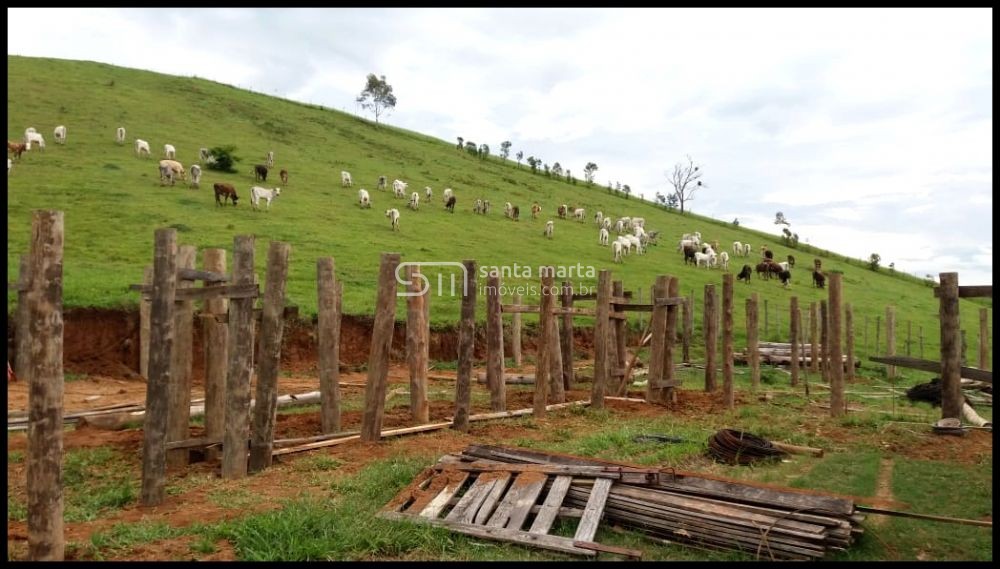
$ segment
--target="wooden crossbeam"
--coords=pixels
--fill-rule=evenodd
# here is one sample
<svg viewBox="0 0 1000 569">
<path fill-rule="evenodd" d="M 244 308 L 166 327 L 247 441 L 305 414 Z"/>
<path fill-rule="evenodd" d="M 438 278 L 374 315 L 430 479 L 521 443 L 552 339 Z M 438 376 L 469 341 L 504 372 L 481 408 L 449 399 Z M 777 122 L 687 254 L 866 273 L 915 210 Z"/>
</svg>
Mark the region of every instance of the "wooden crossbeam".
<svg viewBox="0 0 1000 569">
<path fill-rule="evenodd" d="M 596 300 L 597 298 L 596 293 L 592 293 L 588 294 L 573 294 L 573 301 L 582 300 Z M 630 299 L 634 296 L 632 291 L 624 291 L 623 297 L 614 297 L 617 298 L 621 298 Z"/>
<path fill-rule="evenodd" d="M 551 313 L 554 315 L 589 316 L 597 315 L 594 309 L 567 307 L 564 308 L 554 308 Z M 506 304 L 501 306 L 501 313 L 539 313 L 540 309 L 539 305 L 520 305 Z"/>
<path fill-rule="evenodd" d="M 229 285 L 200 288 L 177 288 L 175 292 L 175 301 L 198 300 L 223 297 L 232 299 L 237 298 L 255 298 L 260 296 L 258 284 L 244 284 L 242 285 Z M 138 291 L 145 296 L 152 296 L 153 286 L 138 284 L 129 285 L 130 290 Z"/>
<path fill-rule="evenodd" d="M 655 306 L 679 306 L 685 303 L 685 297 L 662 297 L 660 298 L 656 298 L 654 302 Z"/>
<path fill-rule="evenodd" d="M 183 268 L 177 270 L 177 276 L 178 280 L 193 281 L 201 280 L 207 283 L 231 282 L 231 275 L 227 275 L 214 272 L 187 268 Z"/>
<path fill-rule="evenodd" d="M 959 297 L 963 298 L 992 297 L 992 285 L 973 285 L 969 286 L 959 286 Z M 940 287 L 936 287 L 933 289 L 935 298 L 940 298 L 941 294 Z"/>
<path fill-rule="evenodd" d="M 868 359 L 874 362 L 920 370 L 939 373 L 941 372 L 941 362 L 937 361 L 921 359 L 903 356 L 885 357 L 877 356 L 873 356 Z M 965 378 L 992 383 L 992 371 L 984 370 L 962 366 L 960 369 L 960 377 Z"/>
</svg>

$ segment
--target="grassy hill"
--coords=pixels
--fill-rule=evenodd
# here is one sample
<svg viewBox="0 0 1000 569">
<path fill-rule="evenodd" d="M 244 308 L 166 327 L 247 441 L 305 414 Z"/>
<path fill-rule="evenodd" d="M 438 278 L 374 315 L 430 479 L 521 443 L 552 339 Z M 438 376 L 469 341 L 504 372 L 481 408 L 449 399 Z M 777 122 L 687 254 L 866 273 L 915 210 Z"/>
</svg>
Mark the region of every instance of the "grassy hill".
<svg viewBox="0 0 1000 569">
<path fill-rule="evenodd" d="M 695 215 L 679 215 L 638 200 L 609 195 L 604 189 L 547 178 L 494 155 L 483 161 L 456 150 L 454 143 L 363 120 L 348 114 L 250 92 L 206 80 L 178 77 L 96 63 L 8 56 L 8 139 L 20 140 L 26 127 L 33 126 L 46 137 L 48 149 L 26 153 L 8 178 L 8 275 L 17 274 L 19 254 L 27 252 L 32 209 L 57 209 L 65 212 L 65 306 L 135 306 L 139 297 L 126 286 L 140 281 L 144 266 L 151 263 L 154 228 L 176 227 L 180 244 L 231 249 L 234 235 L 255 234 L 257 270 L 262 279 L 269 240 L 283 240 L 292 246 L 287 296 L 306 315 L 316 313 L 315 260 L 332 255 L 344 287 L 344 310 L 350 314 L 372 314 L 380 252 L 401 252 L 404 261 L 460 261 L 471 257 L 480 264 L 531 267 L 532 279 L 508 279 L 507 284 L 538 284 L 537 268 L 545 264 L 608 268 L 631 289 L 650 286 L 658 273 L 679 276 L 683 294 L 694 293 L 699 316 L 704 283 L 717 283 L 721 295 L 721 271 L 685 267 L 675 245 L 682 232 L 698 231 L 730 252 L 733 240 L 748 241 L 757 248 L 766 243 L 780 260 L 793 253 L 799 261 L 790 289 L 754 278 L 749 286 L 737 282 L 734 314 L 738 331 L 743 329 L 745 300 L 752 291 L 781 309 L 782 338 L 787 334 L 788 297 L 797 295 L 802 307 L 827 295 L 811 286 L 809 270 L 815 257 L 822 257 L 824 270 L 844 271 L 844 300 L 854 305 L 858 351 L 862 350 L 864 315 L 871 317 L 870 342 L 874 342 L 874 320 L 889 305 L 897 306 L 898 351 L 903 354 L 907 320 L 924 331 L 924 355 L 933 358 L 938 348 L 937 302 L 928 286 L 911 277 L 871 271 L 860 262 L 802 246 L 796 250 L 783 246 L 778 238 Z M 159 186 L 157 164 L 164 143 L 173 143 L 184 166 L 196 162 L 199 147 L 236 146 L 238 174 L 205 171 L 200 188 Z M 609 248 L 598 246 L 593 214 L 597 209 L 614 216 L 645 216 L 647 229 L 662 231 L 663 239 L 644 256 L 629 256 L 622 265 L 613 264 Z M 254 181 L 250 171 L 269 149 L 275 151 L 275 169 L 288 169 L 290 178 L 268 213 L 251 211 L 248 190 Z M 432 186 L 435 198 L 415 212 L 375 187 L 379 175 L 406 180 L 423 198 L 423 186 Z M 432 321 L 438 326 L 457 322 L 458 298 L 433 298 Z M 218 181 L 233 182 L 242 199 L 238 207 L 216 208 L 211 184 Z M 974 356 L 979 304 L 963 301 L 962 316 Z M 587 208 L 587 223 L 556 219 L 555 210 L 561 202 Z M 138 159 L 132 151 L 134 138 L 149 140 L 154 158 Z M 459 203 L 453 215 L 443 209 L 441 194 L 446 186 L 454 189 Z M 471 213 L 472 202 L 479 197 L 491 200 L 494 212 L 485 217 Z M 392 232 L 383 211 L 390 206 L 401 210 L 401 231 Z M 375 205 L 369 211 L 357 208 L 357 188 L 368 188 Z M 521 206 L 521 222 L 514 223 L 502 215 L 505 200 Z M 51 138 L 57 124 L 68 126 L 68 144 L 59 147 Z M 121 147 L 113 141 L 116 126 L 127 127 L 127 143 Z M 340 170 L 353 173 L 354 189 L 340 187 Z M 542 237 L 544 222 L 556 220 L 554 240 Z M 544 207 L 539 220 L 532 220 L 528 212 L 534 200 Z M 737 272 L 745 260 L 734 257 L 730 269 Z M 574 279 L 592 286 L 597 279 Z M 772 315 L 771 337 L 778 338 Z M 15 297 L 8 291 L 8 308 Z"/>
</svg>

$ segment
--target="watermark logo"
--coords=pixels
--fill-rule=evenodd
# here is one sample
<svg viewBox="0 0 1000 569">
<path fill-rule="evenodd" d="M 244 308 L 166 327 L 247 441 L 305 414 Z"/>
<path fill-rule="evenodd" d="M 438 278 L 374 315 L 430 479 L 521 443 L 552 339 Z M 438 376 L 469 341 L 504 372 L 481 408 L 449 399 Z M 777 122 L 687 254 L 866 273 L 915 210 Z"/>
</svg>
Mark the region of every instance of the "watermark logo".
<svg viewBox="0 0 1000 569">
<path fill-rule="evenodd" d="M 430 279 L 424 273 L 423 267 L 457 267 L 461 273 L 462 291 L 462 296 L 466 296 L 468 292 L 468 275 L 466 267 L 462 263 L 456 262 L 402 262 L 396 267 L 395 276 L 398 283 L 404 287 L 396 292 L 398 297 L 422 296 L 428 293 L 431 287 Z M 408 279 L 409 266 L 416 266 L 418 272 L 413 276 L 423 283 L 419 291 L 413 291 L 408 288 L 415 282 Z M 456 273 L 452 272 L 449 276 L 449 296 L 456 296 Z M 441 271 L 437 273 L 437 296 L 443 296 L 444 282 L 444 275 Z"/>
</svg>

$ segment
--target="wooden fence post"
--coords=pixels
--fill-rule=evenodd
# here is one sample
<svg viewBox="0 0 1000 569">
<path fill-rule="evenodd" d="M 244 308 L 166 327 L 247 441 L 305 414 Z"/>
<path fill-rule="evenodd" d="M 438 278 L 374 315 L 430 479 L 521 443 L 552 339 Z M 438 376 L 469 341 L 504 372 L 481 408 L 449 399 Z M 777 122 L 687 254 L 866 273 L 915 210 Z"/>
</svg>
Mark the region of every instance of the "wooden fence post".
<svg viewBox="0 0 1000 569">
<path fill-rule="evenodd" d="M 621 384 L 624 379 L 624 371 L 627 366 L 626 345 L 627 326 L 625 318 L 613 320 L 611 327 L 613 332 L 614 343 L 612 349 L 615 355 L 609 376 L 609 385 L 617 386 Z M 612 282 L 612 296 L 624 298 L 624 288 L 623 281 L 617 280 Z M 626 318 L 629 312 L 622 310 L 621 312 Z M 674 334 L 676 330 L 670 330 L 669 333 Z"/>
<path fill-rule="evenodd" d="M 15 341 L 15 375 L 21 380 L 30 384 L 31 354 L 30 321 L 28 302 L 28 294 L 31 283 L 30 274 L 31 257 L 27 254 L 22 254 L 20 258 L 18 284 Z"/>
<path fill-rule="evenodd" d="M 461 317 L 459 329 L 457 377 L 456 382 L 455 410 L 452 428 L 461 432 L 468 432 L 471 400 L 471 378 L 474 348 L 475 326 L 476 288 L 477 287 L 476 274 L 477 268 L 475 260 L 464 260 L 463 293 L 461 304 Z"/>
<path fill-rule="evenodd" d="M 854 342 L 853 311 L 851 303 L 845 303 L 845 328 L 844 332 L 846 340 L 846 351 L 847 357 L 845 377 L 845 381 L 854 379 L 854 364 L 855 360 L 854 349 L 855 347 Z"/>
<path fill-rule="evenodd" d="M 650 295 L 651 301 L 654 305 L 651 315 L 650 326 L 651 337 L 649 363 L 647 378 L 646 402 L 664 402 L 663 389 L 659 386 L 665 378 L 665 358 L 666 344 L 669 333 L 667 326 L 667 307 L 655 305 L 655 299 L 667 297 L 669 288 L 669 277 L 660 274 L 656 279 Z"/>
<path fill-rule="evenodd" d="M 610 375 L 609 365 L 610 333 L 610 324 L 609 317 L 612 287 L 610 270 L 603 269 L 599 271 L 598 281 L 596 315 L 594 338 L 595 354 L 594 377 L 592 388 L 591 408 L 603 409 L 605 392 Z"/>
<path fill-rule="evenodd" d="M 267 280 L 262 311 L 256 401 L 253 413 L 253 427 L 251 435 L 249 467 L 251 472 L 263 470 L 271 465 L 276 418 L 281 349 L 284 327 L 284 302 L 291 246 L 287 243 L 271 240 L 269 247 L 267 263 Z"/>
<path fill-rule="evenodd" d="M 224 434 L 225 400 L 225 388 L 228 359 L 227 345 L 228 341 L 228 324 L 216 321 L 216 317 L 224 317 L 228 311 L 228 300 L 222 297 L 208 299 L 204 302 L 202 317 L 204 366 L 205 413 L 204 417 L 205 435 L 209 440 L 221 440 Z M 203 251 L 203 267 L 205 271 L 227 274 L 226 249 L 212 248 Z M 217 447 L 206 449 L 206 459 L 218 461 L 220 453 Z M 224 286 L 225 283 L 212 283 L 206 282 L 204 286 Z"/>
<path fill-rule="evenodd" d="M 412 295 L 407 297 L 406 353 L 410 382 L 410 405 L 411 419 L 419 423 L 429 423 L 429 405 L 427 393 L 427 347 L 428 340 L 427 333 L 428 329 L 425 320 L 424 301 L 430 294 L 429 280 L 426 292 L 423 290 L 424 282 L 417 265 L 408 265 L 407 279 L 410 283 L 408 292 Z"/>
<path fill-rule="evenodd" d="M 750 297 L 746 299 L 747 353 L 748 362 L 751 374 L 752 389 L 755 391 L 760 388 L 760 363 L 759 338 L 758 297 L 757 293 L 751 293 Z"/>
<path fill-rule="evenodd" d="M 386 384 L 395 315 L 397 285 L 396 280 L 396 269 L 400 262 L 400 253 L 382 253 L 381 258 L 375 317 L 369 358 L 362 426 L 360 440 L 367 442 L 376 442 L 380 440 L 386 390 Z"/>
<path fill-rule="evenodd" d="M 895 330 L 895 315 L 893 306 L 886 306 L 886 352 L 887 356 L 891 357 L 896 355 Z M 893 379 L 896 377 L 896 366 L 888 365 L 887 370 L 888 378 Z"/>
<path fill-rule="evenodd" d="M 813 373 L 819 373 L 819 360 L 818 329 L 819 321 L 817 304 L 811 301 L 810 306 L 809 321 L 810 329 L 810 371 Z"/>
<path fill-rule="evenodd" d="M 167 435 L 167 442 L 186 440 L 190 435 L 190 416 L 193 352 L 193 300 L 176 301 L 174 313 L 174 343 L 172 352 L 170 382 L 168 390 L 169 396 Z M 196 247 L 182 244 L 177 251 L 177 269 L 194 269 L 197 255 Z M 176 449 L 167 452 L 167 467 L 185 467 L 188 463 L 188 449 Z M 194 287 L 194 281 L 179 280 L 176 286 L 178 290 Z"/>
<path fill-rule="evenodd" d="M 222 475 L 224 479 L 243 478 L 247 473 L 247 456 L 250 422 L 251 377 L 253 365 L 254 307 L 256 298 L 231 298 L 229 304 L 228 353 L 229 358 L 226 385 L 225 435 L 223 446 Z M 234 236 L 232 285 L 249 285 L 254 283 L 254 265 L 255 237 L 251 235 Z"/>
<path fill-rule="evenodd" d="M 553 339 L 550 329 L 554 326 L 552 310 L 554 306 L 554 297 L 552 293 L 554 272 L 547 266 L 541 266 L 540 270 L 541 286 L 539 306 L 539 329 L 536 358 L 536 367 L 533 402 L 533 416 L 537 419 L 545 416 L 548 395 L 549 383 L 556 380 L 551 378 L 552 362 L 555 353 L 559 351 L 560 347 L 551 343 Z"/>
<path fill-rule="evenodd" d="M 150 326 L 151 298 L 144 294 L 141 294 L 139 309 L 140 311 L 140 367 L 139 372 L 142 377 L 148 380 L 148 369 L 150 349 Z M 153 266 L 145 266 L 143 274 L 143 284 L 151 287 L 153 283 Z"/>
<path fill-rule="evenodd" d="M 878 314 L 875 318 L 875 336 L 874 353 L 881 354 L 880 350 L 880 346 L 881 316 Z"/>
<path fill-rule="evenodd" d="M 990 369 L 988 364 L 989 350 L 988 308 L 980 308 L 979 313 L 980 326 L 979 329 L 979 350 L 978 365 L 979 369 L 985 370 Z"/>
<path fill-rule="evenodd" d="M 319 370 L 321 407 L 320 412 L 322 434 L 338 433 L 341 429 L 341 420 L 339 380 L 339 332 L 341 316 L 339 309 L 340 305 L 340 290 L 341 284 L 336 278 L 334 258 L 330 257 L 317 258 L 317 282 L 318 308 L 317 325 Z"/>
<path fill-rule="evenodd" d="M 174 306 L 176 286 L 176 260 L 177 246 L 175 229 L 156 229 L 154 240 L 154 270 L 150 322 L 150 346 L 155 346 L 150 352 L 146 394 L 146 411 L 143 430 L 144 444 L 143 449 L 141 499 L 143 506 L 154 506 L 163 502 L 165 491 L 166 454 L 165 450 L 171 365 L 174 336 Z"/>
<path fill-rule="evenodd" d="M 563 385 L 564 391 L 571 389 L 574 381 L 573 351 L 574 329 L 573 316 L 570 314 L 564 314 L 561 321 L 562 327 L 560 340 L 561 344 L 561 359 L 562 365 L 561 380 Z M 564 281 L 562 286 L 561 303 L 563 308 L 573 308 L 573 286 L 571 281 Z"/>
<path fill-rule="evenodd" d="M 690 363 L 690 347 L 693 335 L 693 309 L 691 297 L 686 297 L 682 306 L 683 331 L 682 342 L 682 361 L 685 363 Z"/>
<path fill-rule="evenodd" d="M 942 394 L 942 418 L 951 418 L 960 419 L 964 398 L 961 390 L 960 349 L 959 340 L 960 319 L 958 273 L 951 272 L 947 273 L 939 273 L 940 305 L 939 311 L 940 327 L 940 345 L 942 368 L 941 372 Z"/>
<path fill-rule="evenodd" d="M 819 364 L 822 382 L 829 384 L 830 380 L 829 339 L 829 328 L 830 322 L 828 306 L 828 301 L 824 299 L 819 302 L 820 310 L 820 360 Z"/>
<path fill-rule="evenodd" d="M 553 315 L 545 332 L 548 336 L 547 344 L 549 348 L 549 384 L 547 398 L 548 403 L 565 403 L 566 381 L 564 373 L 566 368 L 563 358 L 563 345 L 560 330 L 562 323 Z M 562 296 L 565 290 L 559 289 L 558 295 L 556 291 L 557 285 L 553 284 L 551 304 L 554 311 L 556 307 L 556 298 Z M 572 369 L 572 363 L 568 366 Z"/>
<path fill-rule="evenodd" d="M 715 360 L 717 337 L 716 296 L 714 284 L 706 284 L 704 287 L 704 311 L 703 322 L 705 345 L 705 392 L 711 392 L 716 390 Z"/>
<path fill-rule="evenodd" d="M 723 328 L 722 348 L 723 364 L 723 395 L 727 408 L 733 409 L 735 405 L 735 398 L 733 380 L 733 273 L 723 273 L 722 294 Z"/>
<path fill-rule="evenodd" d="M 673 350 L 675 343 L 674 332 L 677 328 L 678 310 L 677 305 L 669 305 L 667 309 L 666 324 L 667 330 L 663 355 L 663 380 L 668 386 L 662 390 L 661 400 L 675 404 L 677 400 L 677 390 L 668 384 L 674 383 L 674 363 Z M 678 278 L 670 276 L 667 282 L 667 296 L 673 298 L 680 297 Z M 654 299 L 650 302 L 655 302 L 655 297 L 650 296 Z"/>
<path fill-rule="evenodd" d="M 510 334 L 513 363 L 516 368 L 521 368 L 522 364 L 522 344 L 521 339 L 522 331 L 521 312 L 512 313 L 511 336 Z M 512 305 L 521 305 L 521 294 L 513 294 Z"/>
<path fill-rule="evenodd" d="M 495 269 L 487 277 L 486 300 L 486 330 L 487 352 L 486 372 L 487 382 L 490 392 L 490 405 L 493 412 L 504 411 L 506 407 L 506 394 L 504 366 L 503 334 L 499 274 Z M 546 335 L 546 330 L 542 327 L 541 333 Z"/>
<path fill-rule="evenodd" d="M 794 387 L 798 385 L 799 373 L 799 323 L 796 317 L 798 310 L 798 298 L 793 295 L 790 299 L 790 366 L 791 386 Z"/>
<path fill-rule="evenodd" d="M 63 561 L 65 552 L 63 479 L 62 472 L 63 444 L 63 398 L 64 388 L 63 365 L 63 279 L 64 213 L 52 210 L 35 210 L 32 217 L 30 259 L 26 274 L 30 276 L 26 297 L 30 344 L 28 442 L 26 466 L 28 559 L 34 561 Z"/>
<path fill-rule="evenodd" d="M 844 382 L 843 355 L 841 347 L 841 294 L 842 274 L 832 271 L 828 276 L 829 322 L 829 328 L 828 341 L 830 348 L 828 352 L 829 356 L 827 361 L 829 370 L 831 392 L 830 405 L 831 417 L 839 417 L 845 415 L 847 404 L 844 392 Z"/>
</svg>

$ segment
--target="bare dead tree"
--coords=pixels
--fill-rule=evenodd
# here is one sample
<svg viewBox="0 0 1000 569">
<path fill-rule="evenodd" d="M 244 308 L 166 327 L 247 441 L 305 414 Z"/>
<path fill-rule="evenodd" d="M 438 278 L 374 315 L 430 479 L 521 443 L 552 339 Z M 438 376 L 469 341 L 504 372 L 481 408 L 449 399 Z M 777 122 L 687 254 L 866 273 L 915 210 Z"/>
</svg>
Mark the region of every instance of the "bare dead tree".
<svg viewBox="0 0 1000 569">
<path fill-rule="evenodd" d="M 702 174 L 698 166 L 695 166 L 690 156 L 687 156 L 688 164 L 680 163 L 676 164 L 672 173 L 667 173 L 668 182 L 673 186 L 674 192 L 680 205 L 680 210 L 683 215 L 685 209 L 685 202 L 693 200 L 693 195 L 700 187 L 705 187 L 700 179 Z"/>
</svg>

